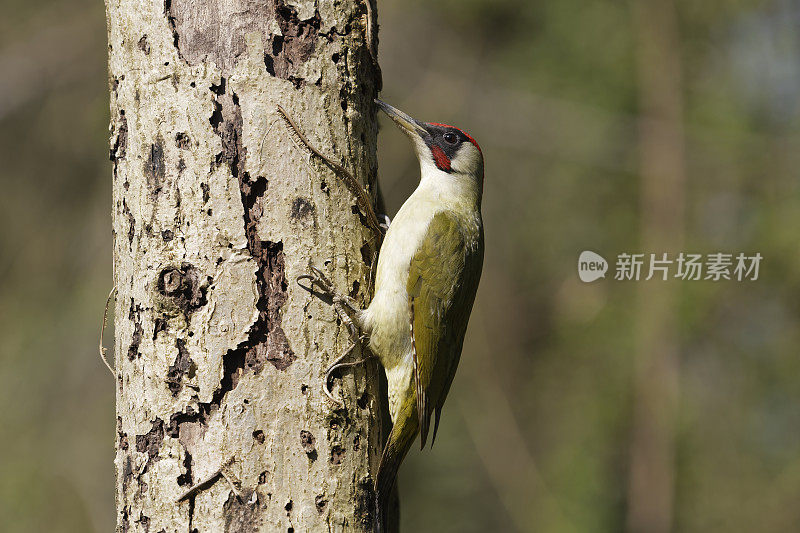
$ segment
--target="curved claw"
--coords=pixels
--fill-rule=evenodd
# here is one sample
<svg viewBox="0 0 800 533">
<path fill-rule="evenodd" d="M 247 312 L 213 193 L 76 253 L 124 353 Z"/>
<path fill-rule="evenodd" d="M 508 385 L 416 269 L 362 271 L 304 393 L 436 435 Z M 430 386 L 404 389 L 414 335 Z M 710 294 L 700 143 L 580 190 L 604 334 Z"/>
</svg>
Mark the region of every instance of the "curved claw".
<svg viewBox="0 0 800 533">
<path fill-rule="evenodd" d="M 340 400 L 334 397 L 331 391 L 328 387 L 331 381 L 333 372 L 340 368 L 351 367 L 362 364 L 373 358 L 374 356 L 370 355 L 356 361 L 346 362 L 341 362 L 352 352 L 356 345 L 357 344 L 351 344 L 342 356 L 332 363 L 326 371 L 323 386 L 323 393 L 332 401 L 341 407 L 344 407 L 344 403 Z M 363 338 L 358 340 L 363 340 Z"/>
<path fill-rule="evenodd" d="M 312 274 L 304 274 L 297 277 L 296 282 L 303 288 L 311 292 L 315 285 L 320 288 L 323 293 L 327 295 L 333 294 L 333 288 L 331 283 L 320 270 L 312 265 L 308 265 L 312 272 Z M 311 284 L 308 286 L 302 284 L 300 280 L 308 280 Z"/>
<path fill-rule="evenodd" d="M 332 401 L 341 407 L 344 407 L 344 403 L 340 400 L 334 397 L 329 387 L 331 380 L 331 374 L 338 368 L 349 365 L 347 363 L 343 364 L 342 362 L 354 349 L 356 345 L 352 343 L 345 352 L 331 364 L 326 371 L 322 387 L 324 394 Z"/>
<path fill-rule="evenodd" d="M 344 403 L 340 400 L 334 397 L 332 393 L 328 387 L 329 379 L 329 374 L 331 371 L 330 369 L 326 374 L 325 382 L 322 387 L 323 392 L 327 398 L 341 408 L 344 408 Z"/>
<path fill-rule="evenodd" d="M 302 274 L 304 275 L 297 276 L 296 281 L 299 286 L 307 290 L 312 290 L 313 283 L 313 278 L 312 276 L 307 274 Z M 307 280 L 311 281 L 312 285 L 312 286 L 307 286 L 301 283 L 300 284 L 301 280 Z"/>
</svg>

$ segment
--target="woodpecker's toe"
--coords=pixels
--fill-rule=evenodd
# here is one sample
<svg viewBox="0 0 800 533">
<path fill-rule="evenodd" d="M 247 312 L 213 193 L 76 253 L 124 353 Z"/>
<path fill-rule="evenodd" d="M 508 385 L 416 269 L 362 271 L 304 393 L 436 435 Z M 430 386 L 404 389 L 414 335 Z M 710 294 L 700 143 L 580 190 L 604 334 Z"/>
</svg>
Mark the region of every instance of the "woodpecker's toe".
<svg viewBox="0 0 800 533">
<path fill-rule="evenodd" d="M 379 216 L 378 214 L 379 224 L 381 228 L 382 228 L 384 232 L 388 231 L 389 228 L 391 223 L 391 220 L 389 216 L 385 214 L 380 214 Z"/>
</svg>

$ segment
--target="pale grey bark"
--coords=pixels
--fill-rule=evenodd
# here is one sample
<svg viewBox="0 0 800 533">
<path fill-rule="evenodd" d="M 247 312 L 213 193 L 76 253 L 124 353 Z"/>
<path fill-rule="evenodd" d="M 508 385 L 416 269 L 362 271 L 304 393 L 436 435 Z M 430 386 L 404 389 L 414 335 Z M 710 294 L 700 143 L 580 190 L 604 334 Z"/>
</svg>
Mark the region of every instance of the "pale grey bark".
<svg viewBox="0 0 800 533">
<path fill-rule="evenodd" d="M 296 0 L 166 0 L 166 4 L 131 0 L 107 0 L 111 102 L 111 158 L 114 164 L 113 209 L 115 282 L 117 287 L 115 360 L 117 372 L 117 530 L 158 532 L 275 531 L 369 531 L 373 480 L 381 449 L 381 426 L 385 421 L 376 364 L 346 372 L 334 390 L 344 398 L 345 408 L 337 408 L 320 392 L 325 368 L 349 345 L 347 332 L 326 303 L 304 291 L 294 282 L 312 260 L 361 303 L 368 301 L 370 264 L 377 243 L 355 208 L 355 199 L 334 174 L 296 145 L 275 110 L 280 103 L 319 149 L 372 187 L 376 173 L 376 128 L 374 99 L 380 76 L 367 44 L 367 10 L 364 2 Z"/>
</svg>

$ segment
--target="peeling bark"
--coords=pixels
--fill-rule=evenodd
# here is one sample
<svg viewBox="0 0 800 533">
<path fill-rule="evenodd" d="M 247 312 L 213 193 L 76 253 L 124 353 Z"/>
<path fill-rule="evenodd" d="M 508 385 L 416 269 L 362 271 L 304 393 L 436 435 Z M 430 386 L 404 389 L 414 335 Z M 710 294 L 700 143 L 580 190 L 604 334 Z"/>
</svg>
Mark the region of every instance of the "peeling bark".
<svg viewBox="0 0 800 533">
<path fill-rule="evenodd" d="M 321 392 L 325 368 L 348 346 L 347 333 L 331 308 L 293 283 L 311 261 L 326 269 L 335 282 L 365 304 L 374 239 L 359 217 L 355 199 L 325 165 L 318 165 L 293 143 L 275 112 L 278 103 L 292 115 L 312 142 L 374 191 L 376 168 L 376 110 L 372 102 L 381 79 L 366 42 L 366 5 L 357 1 L 265 0 L 168 0 L 164 3 L 107 0 L 111 110 L 110 157 L 113 163 L 115 281 L 118 291 L 116 315 L 117 421 L 117 531 L 213 532 L 220 531 L 371 531 L 372 484 L 381 449 L 386 410 L 379 398 L 380 369 L 373 365 L 345 374 L 339 382 L 346 407 L 334 409 Z M 200 483 L 184 500 L 179 498 Z"/>
</svg>

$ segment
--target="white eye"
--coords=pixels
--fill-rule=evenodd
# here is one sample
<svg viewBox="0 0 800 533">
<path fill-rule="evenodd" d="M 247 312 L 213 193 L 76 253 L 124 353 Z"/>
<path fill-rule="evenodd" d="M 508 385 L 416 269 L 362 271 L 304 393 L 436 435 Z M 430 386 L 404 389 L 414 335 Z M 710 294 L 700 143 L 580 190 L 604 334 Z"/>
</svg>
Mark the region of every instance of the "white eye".
<svg viewBox="0 0 800 533">
<path fill-rule="evenodd" d="M 454 145 L 458 142 L 458 138 L 454 133 L 450 132 L 443 134 L 443 136 L 444 140 L 449 144 Z"/>
</svg>

